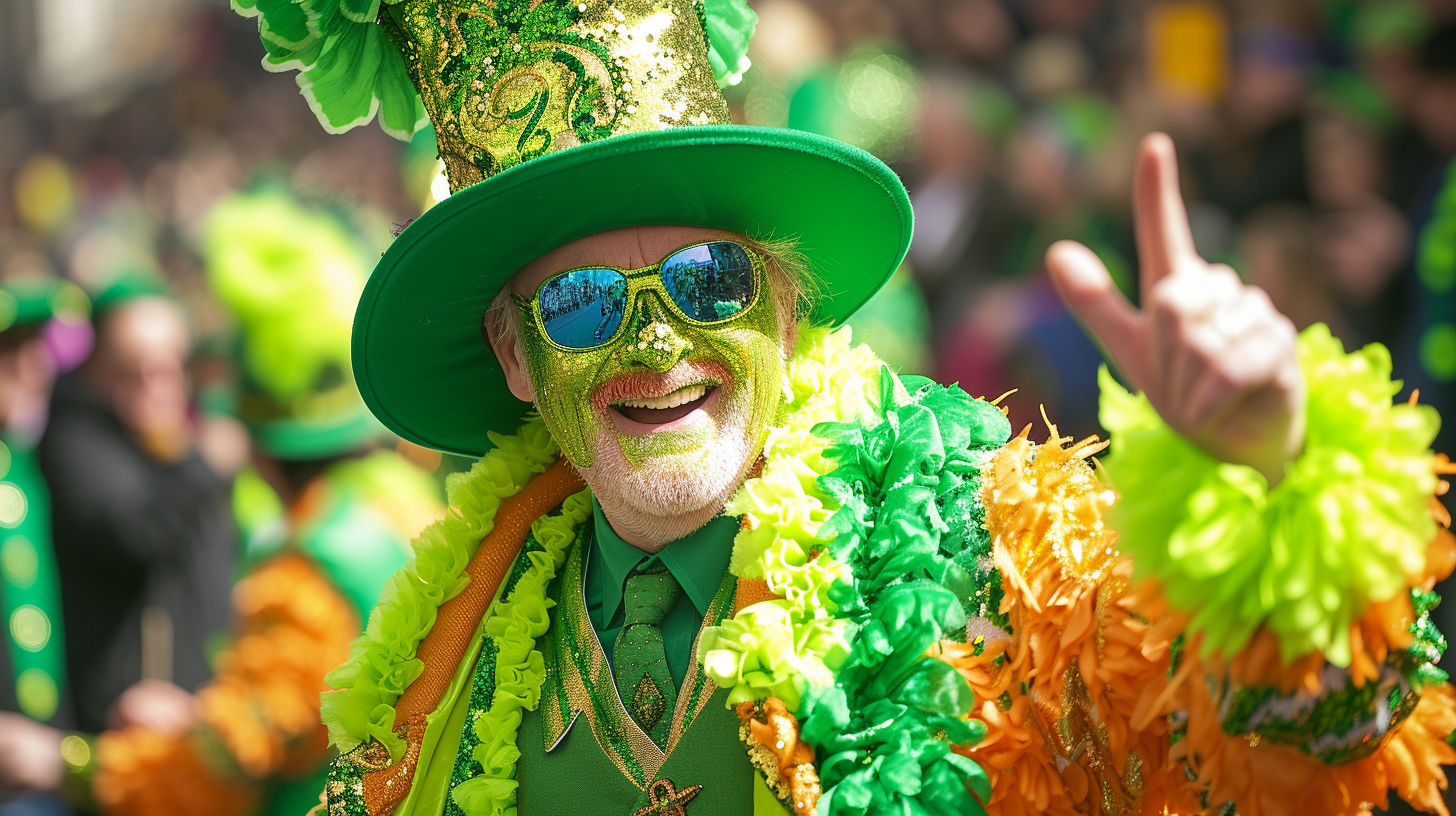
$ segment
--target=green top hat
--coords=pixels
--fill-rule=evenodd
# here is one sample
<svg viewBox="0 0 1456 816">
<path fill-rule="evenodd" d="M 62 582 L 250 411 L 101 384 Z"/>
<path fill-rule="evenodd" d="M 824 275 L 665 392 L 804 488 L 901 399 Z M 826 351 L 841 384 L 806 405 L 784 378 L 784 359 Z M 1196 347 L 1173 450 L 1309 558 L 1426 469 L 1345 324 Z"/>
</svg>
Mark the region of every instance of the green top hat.
<svg viewBox="0 0 1456 816">
<path fill-rule="evenodd" d="M 154 272 L 141 268 L 126 268 L 117 273 L 108 283 L 97 292 L 93 300 L 94 316 L 99 317 L 112 310 L 137 300 L 154 297 L 171 298 L 172 294 L 169 286 Z"/>
<path fill-rule="evenodd" d="M 354 241 L 337 221 L 325 213 L 306 209 L 280 191 L 233 195 L 215 205 L 204 226 L 203 245 L 209 279 L 214 291 L 236 316 L 240 327 L 241 390 L 238 413 L 258 444 L 272 456 L 292 460 L 320 459 L 350 451 L 381 435 L 383 430 L 361 402 L 351 371 L 349 347 L 352 316 L 366 277 L 366 267 Z"/>
<path fill-rule="evenodd" d="M 605 230 L 638 225 L 705 226 L 761 238 L 794 237 L 824 285 L 816 318 L 838 323 L 866 301 L 896 269 L 908 247 L 913 222 L 908 197 L 895 173 L 865 151 L 809 133 L 733 125 L 718 86 L 746 66 L 744 54 L 756 17 L 741 0 L 232 0 L 242 13 L 258 16 L 270 70 L 299 70 L 299 84 L 326 128 L 337 132 L 379 116 L 386 131 L 405 138 L 429 115 L 454 194 L 411 224 L 386 252 L 367 284 L 354 321 L 353 365 L 364 399 L 383 423 L 406 439 L 442 450 L 478 456 L 492 446 L 486 432 L 512 430 L 530 406 L 511 397 L 493 354 L 481 338 L 481 317 L 500 287 L 526 263 L 561 244 Z"/>
</svg>

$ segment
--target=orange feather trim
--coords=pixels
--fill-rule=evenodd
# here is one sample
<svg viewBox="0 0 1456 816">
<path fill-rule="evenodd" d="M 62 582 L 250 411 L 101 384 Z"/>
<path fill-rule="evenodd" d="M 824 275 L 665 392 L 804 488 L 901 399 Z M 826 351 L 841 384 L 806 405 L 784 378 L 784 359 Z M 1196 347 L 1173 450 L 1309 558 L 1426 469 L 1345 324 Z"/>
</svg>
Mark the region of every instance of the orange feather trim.
<svg viewBox="0 0 1456 816">
<path fill-rule="evenodd" d="M 1149 625 L 1133 613 L 1127 593 L 1132 567 L 1115 549 L 1115 534 L 1101 519 L 1116 495 L 1097 479 L 1086 459 L 1103 447 L 1095 438 L 1074 445 L 1052 428 L 1049 443 L 1036 447 L 1023 433 L 1004 447 L 984 470 L 982 495 L 1005 594 L 1000 610 L 1010 618 L 1010 638 L 986 643 L 978 656 L 973 644 L 942 644 L 934 652 L 959 670 L 977 695 L 976 715 L 989 727 L 986 738 L 969 749 L 955 749 L 986 767 L 993 788 L 986 810 L 993 816 L 1030 816 L 1034 814 L 1095 814 L 1111 816 L 1197 808 L 1196 794 L 1182 768 L 1169 760 L 1169 727 L 1164 717 L 1133 726 L 1142 690 L 1167 678 L 1168 647 L 1149 647 Z"/>
<path fill-rule="evenodd" d="M 1173 761 L 1185 761 L 1208 791 L 1208 802 L 1216 808 L 1232 800 L 1241 816 L 1300 816 L 1315 813 L 1337 816 L 1364 816 L 1372 807 L 1385 809 L 1391 789 L 1413 806 L 1430 813 L 1450 816 L 1442 795 L 1449 785 L 1442 766 L 1456 763 L 1456 751 L 1445 740 L 1456 728 L 1456 692 L 1449 683 L 1426 688 L 1410 717 L 1369 757 L 1339 765 L 1326 765 L 1296 749 L 1224 733 L 1207 686 L 1207 678 L 1223 676 L 1242 686 L 1275 686 L 1286 692 L 1320 692 L 1325 662 L 1322 653 L 1309 654 L 1287 664 L 1281 660 L 1276 636 L 1261 628 L 1236 656 L 1200 659 L 1200 643 L 1195 637 L 1186 644 L 1182 663 L 1172 679 L 1162 678 L 1144 687 L 1134 727 L 1155 724 L 1175 712 L 1186 715 L 1187 731 L 1171 753 Z M 1348 671 L 1356 688 L 1377 677 L 1389 654 L 1410 647 L 1415 614 L 1407 592 L 1371 605 L 1349 628 L 1353 657 Z M 1131 606 L 1142 618 L 1156 621 L 1146 630 L 1145 651 L 1165 649 L 1168 637 L 1184 628 L 1187 616 L 1169 611 L 1154 581 L 1145 581 L 1127 596 Z M 1440 525 L 1426 552 L 1426 567 L 1414 586 L 1428 591 L 1456 568 L 1456 539 L 1447 528 L 1450 518 L 1433 498 L 1431 513 Z M 1444 457 L 1435 457 L 1437 473 L 1450 473 L 1452 467 Z"/>
</svg>

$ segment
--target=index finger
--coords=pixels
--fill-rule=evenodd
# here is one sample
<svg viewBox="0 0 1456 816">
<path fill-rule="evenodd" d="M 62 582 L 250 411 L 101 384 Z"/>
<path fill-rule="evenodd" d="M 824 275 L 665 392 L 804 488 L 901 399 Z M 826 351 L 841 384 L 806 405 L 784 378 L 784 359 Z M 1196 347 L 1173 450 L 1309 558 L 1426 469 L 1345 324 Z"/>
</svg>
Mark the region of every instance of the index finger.
<svg viewBox="0 0 1456 816">
<path fill-rule="evenodd" d="M 1172 141 L 1165 133 L 1155 132 L 1145 136 L 1139 146 L 1133 190 L 1136 236 L 1141 269 L 1141 290 L 1145 296 L 1157 282 L 1186 266 L 1186 262 L 1197 258 L 1178 180 L 1176 158 Z"/>
</svg>

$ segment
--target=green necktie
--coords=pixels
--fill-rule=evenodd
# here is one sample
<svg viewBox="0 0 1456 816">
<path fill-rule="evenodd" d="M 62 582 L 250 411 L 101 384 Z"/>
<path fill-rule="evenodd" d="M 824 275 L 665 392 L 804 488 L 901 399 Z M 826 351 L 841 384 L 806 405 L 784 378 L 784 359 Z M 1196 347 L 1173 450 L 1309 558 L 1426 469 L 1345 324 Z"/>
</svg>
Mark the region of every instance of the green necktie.
<svg viewBox="0 0 1456 816">
<path fill-rule="evenodd" d="M 634 568 L 625 582 L 624 605 L 624 624 L 615 642 L 613 653 L 614 678 L 628 713 L 658 746 L 665 749 L 671 718 L 666 715 L 675 708 L 676 692 L 666 658 L 661 622 L 683 593 L 681 586 L 661 561 L 654 557 Z"/>
</svg>

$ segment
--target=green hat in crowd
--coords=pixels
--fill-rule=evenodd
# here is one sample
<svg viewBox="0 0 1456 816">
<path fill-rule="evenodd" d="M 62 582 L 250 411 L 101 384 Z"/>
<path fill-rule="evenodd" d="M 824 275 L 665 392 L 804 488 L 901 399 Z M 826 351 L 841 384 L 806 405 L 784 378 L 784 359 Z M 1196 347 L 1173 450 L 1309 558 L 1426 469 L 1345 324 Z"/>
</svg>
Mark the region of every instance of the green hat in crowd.
<svg viewBox="0 0 1456 816">
<path fill-rule="evenodd" d="M 273 457 L 291 460 L 318 459 L 345 453 L 381 436 L 383 431 L 360 400 L 350 365 L 350 330 L 353 314 L 368 271 L 357 244 L 333 216 L 305 208 L 280 191 L 233 195 L 217 204 L 207 217 L 203 234 L 203 252 L 212 289 L 238 320 L 241 381 L 238 412 L 260 446 Z"/>
<path fill-rule="evenodd" d="M 498 363 L 482 338 L 481 317 L 503 284 L 524 265 L 557 246 L 598 232 L 640 224 L 716 227 L 758 238 L 794 238 L 824 285 L 816 317 L 839 323 L 868 299 L 896 269 L 909 245 L 913 217 L 902 183 L 882 162 L 857 148 L 809 133 L 734 125 L 719 86 L 740 76 L 756 16 L 742 0 L 294 0 L 234 0 L 234 7 L 259 18 L 267 68 L 299 71 L 298 84 L 326 128 L 339 132 L 378 116 L 385 130 L 407 139 L 429 116 L 453 194 L 407 227 L 379 262 L 362 296 L 354 325 L 354 368 L 364 400 L 384 424 L 411 442 L 474 456 L 492 447 L 486 431 L 512 431 L 530 406 L 511 397 Z"/>
<path fill-rule="evenodd" d="M 98 317 L 116 308 L 136 300 L 153 297 L 171 298 L 172 294 L 169 286 L 155 273 L 149 270 L 134 268 L 128 268 L 119 272 L 97 292 L 93 300 L 94 314 Z"/>
<path fill-rule="evenodd" d="M 0 284 L 0 332 L 43 323 L 57 316 L 73 316 L 78 321 L 85 320 L 90 315 L 91 304 L 82 290 L 73 283 L 53 277 L 34 277 L 17 279 Z"/>
</svg>

